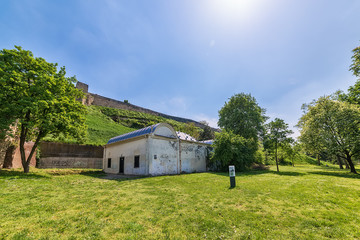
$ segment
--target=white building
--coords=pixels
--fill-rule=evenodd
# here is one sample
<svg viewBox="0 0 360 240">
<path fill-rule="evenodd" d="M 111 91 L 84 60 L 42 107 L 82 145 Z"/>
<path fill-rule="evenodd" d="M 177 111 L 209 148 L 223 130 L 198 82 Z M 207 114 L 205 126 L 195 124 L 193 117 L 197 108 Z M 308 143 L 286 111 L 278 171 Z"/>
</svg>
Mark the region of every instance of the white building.
<svg viewBox="0 0 360 240">
<path fill-rule="evenodd" d="M 206 171 L 206 161 L 210 144 L 192 141 L 195 139 L 187 140 L 182 140 L 171 126 L 165 123 L 160 123 L 122 135 L 110 139 L 104 148 L 103 169 L 106 173 L 133 175 L 161 175 L 200 172 Z"/>
</svg>

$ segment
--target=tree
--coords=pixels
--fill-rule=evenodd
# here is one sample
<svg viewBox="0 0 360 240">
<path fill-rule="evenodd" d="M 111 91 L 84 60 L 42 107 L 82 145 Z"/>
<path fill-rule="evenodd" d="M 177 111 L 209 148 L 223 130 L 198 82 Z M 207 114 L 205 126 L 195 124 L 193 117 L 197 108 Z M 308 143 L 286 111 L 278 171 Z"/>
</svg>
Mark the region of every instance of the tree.
<svg viewBox="0 0 360 240">
<path fill-rule="evenodd" d="M 237 134 L 247 139 L 253 139 L 257 142 L 259 134 L 263 131 L 263 125 L 267 118 L 264 114 L 265 114 L 265 110 L 259 107 L 257 103 L 255 98 L 249 94 L 241 93 L 233 96 L 225 104 L 223 108 L 219 112 L 219 118 L 218 125 L 226 130 L 231 131 L 235 134 Z"/>
<path fill-rule="evenodd" d="M 284 120 L 278 118 L 274 118 L 276 119 L 272 121 L 266 125 L 266 133 L 264 142 L 264 146 L 268 146 L 274 150 L 275 159 L 277 168 L 278 173 L 279 172 L 278 155 L 278 147 L 286 143 L 289 143 L 293 140 L 287 136 L 293 133 L 292 131 L 288 129 L 288 124 L 285 123 Z"/>
<path fill-rule="evenodd" d="M 302 126 L 298 125 L 298 127 L 302 127 L 304 128 L 300 137 L 299 136 L 300 142 L 304 143 L 303 146 L 304 150 L 308 153 L 315 155 L 317 158 L 319 167 L 321 164 L 320 159 L 320 155 L 325 149 L 324 143 L 321 139 L 321 129 L 316 129 L 314 128 L 310 130 L 307 130 L 308 126 Z M 305 114 L 309 106 L 310 105 L 303 104 L 302 108 L 304 113 Z"/>
<path fill-rule="evenodd" d="M 352 50 L 353 54 L 352 59 L 352 63 L 350 67 L 350 71 L 352 71 L 355 76 L 360 78 L 360 46 L 358 47 L 357 47 Z"/>
<path fill-rule="evenodd" d="M 205 124 L 205 126 L 201 132 L 199 136 L 199 141 L 209 140 L 214 139 L 215 135 L 213 130 L 212 129 L 208 124 L 206 121 L 201 121 L 199 122 L 203 124 L 204 126 Z"/>
<path fill-rule="evenodd" d="M 338 92 L 337 94 L 339 99 L 343 101 L 347 101 L 347 102 L 356 104 L 360 105 L 360 46 L 352 50 L 353 54 L 352 59 L 352 63 L 349 70 L 352 71 L 354 76 L 359 77 L 354 85 L 355 86 L 350 86 L 348 90 L 348 93 Z"/>
<path fill-rule="evenodd" d="M 290 159 L 293 167 L 294 167 L 294 161 L 295 157 L 300 155 L 300 145 L 296 142 L 290 141 L 292 142 L 285 142 L 282 147 L 283 151 L 284 151 L 286 156 Z"/>
<path fill-rule="evenodd" d="M 182 129 L 183 132 L 188 134 L 193 137 L 193 138 L 198 139 L 200 135 L 199 130 L 199 128 L 195 126 L 195 123 L 193 122 L 187 122 Z"/>
<path fill-rule="evenodd" d="M 29 172 L 29 167 L 30 161 L 41 139 L 50 133 L 55 137 L 62 133 L 66 136 L 70 135 L 81 141 L 85 135 L 85 118 L 86 108 L 77 99 L 83 98 L 83 93 L 73 86 L 76 81 L 75 77 L 65 77 L 65 67 L 58 69 L 56 64 L 46 62 L 43 58 L 35 58 L 31 51 L 24 50 L 20 47 L 16 46 L 11 50 L 4 49 L 0 51 L 0 126 L 3 133 L 8 131 L 11 125 L 16 122 L 22 163 L 25 173 Z M 34 141 L 34 145 L 29 155 L 26 157 L 24 149 L 25 142 L 30 140 Z"/>
<path fill-rule="evenodd" d="M 230 131 L 223 130 L 222 132 L 215 137 L 214 146 L 214 153 L 211 159 L 211 162 L 215 169 L 220 170 L 226 171 L 229 164 L 230 165 L 235 165 L 236 169 L 240 170 L 244 170 L 250 167 L 255 160 L 255 155 L 257 148 L 257 143 L 252 139 L 246 139 Z"/>
<path fill-rule="evenodd" d="M 328 151 L 330 153 L 344 158 L 349 165 L 352 173 L 356 173 L 352 158 L 360 153 L 360 107 L 351 103 L 333 100 L 329 97 L 322 97 L 307 106 L 307 110 L 300 119 L 298 125 L 301 128 L 300 133 L 301 133 L 300 140 L 305 146 L 310 147 L 314 143 Z"/>
</svg>

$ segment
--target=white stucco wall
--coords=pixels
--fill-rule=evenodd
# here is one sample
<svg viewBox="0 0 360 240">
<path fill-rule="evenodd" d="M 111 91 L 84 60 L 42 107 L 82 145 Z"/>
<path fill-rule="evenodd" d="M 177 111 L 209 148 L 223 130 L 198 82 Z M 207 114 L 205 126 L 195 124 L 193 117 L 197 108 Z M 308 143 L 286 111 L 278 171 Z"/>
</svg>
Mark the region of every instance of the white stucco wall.
<svg viewBox="0 0 360 240">
<path fill-rule="evenodd" d="M 106 145 L 104 151 L 103 168 L 106 173 L 118 174 L 120 169 L 120 157 L 124 157 L 124 175 L 162 175 L 179 174 L 182 172 L 188 173 L 197 172 L 202 172 L 206 171 L 207 145 L 203 144 L 179 139 L 173 128 L 169 124 L 162 123 L 156 127 L 153 133 L 121 141 Z M 134 168 L 134 156 L 140 156 L 140 164 L 139 168 Z M 108 168 L 108 158 L 111 158 L 111 167 Z"/>
<path fill-rule="evenodd" d="M 169 128 L 170 127 L 167 123 L 165 126 L 165 124 L 163 125 L 159 125 L 155 130 L 153 135 L 158 136 L 162 136 L 172 138 L 176 138 L 176 132 Z"/>
<path fill-rule="evenodd" d="M 206 146 L 195 143 L 183 141 L 182 140 L 180 144 L 181 152 L 181 172 L 191 173 L 194 172 L 205 172 L 206 170 L 206 157 L 207 155 Z"/>
<path fill-rule="evenodd" d="M 155 136 L 149 138 L 149 175 L 157 175 L 176 174 L 180 173 L 178 157 L 179 154 L 178 139 L 168 139 L 156 138 Z"/>
<path fill-rule="evenodd" d="M 120 142 L 108 145 L 105 148 L 103 164 L 104 170 L 107 173 L 111 173 L 115 174 L 119 173 L 120 157 L 124 157 L 124 175 L 146 175 L 150 173 L 148 173 L 146 148 L 147 144 L 147 139 L 146 137 L 134 140 L 127 142 Z M 140 164 L 139 168 L 134 168 L 134 158 L 136 155 L 140 155 Z M 111 159 L 111 168 L 108 168 L 107 162 L 110 157 Z"/>
</svg>

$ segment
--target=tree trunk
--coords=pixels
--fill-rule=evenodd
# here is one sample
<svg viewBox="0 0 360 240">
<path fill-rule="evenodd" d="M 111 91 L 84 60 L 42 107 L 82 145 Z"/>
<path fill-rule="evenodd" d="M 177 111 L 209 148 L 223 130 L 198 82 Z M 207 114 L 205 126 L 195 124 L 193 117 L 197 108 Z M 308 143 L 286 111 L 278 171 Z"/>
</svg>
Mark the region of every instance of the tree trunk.
<svg viewBox="0 0 360 240">
<path fill-rule="evenodd" d="M 346 153 L 346 159 L 350 167 L 350 170 L 351 172 L 356 174 L 357 173 L 355 169 L 354 165 L 351 159 L 351 155 L 348 153 Z"/>
<path fill-rule="evenodd" d="M 339 155 L 335 156 L 337 157 L 337 161 L 339 165 L 340 169 L 344 169 L 343 166 L 342 160 L 341 159 Z"/>
<path fill-rule="evenodd" d="M 321 166 L 320 158 L 320 154 L 317 154 L 317 157 L 318 165 Z"/>
<path fill-rule="evenodd" d="M 25 163 L 27 162 L 26 159 L 24 146 L 26 137 L 26 132 L 27 132 L 23 126 L 21 126 L 20 142 L 19 147 L 20 151 L 21 161 L 24 171 L 24 173 L 28 173 L 29 171 L 29 166 Z"/>
<path fill-rule="evenodd" d="M 275 155 L 277 170 L 278 173 L 279 171 L 278 161 L 277 152 L 277 141 L 275 144 Z"/>
<path fill-rule="evenodd" d="M 349 165 L 347 161 L 343 161 L 345 162 L 345 167 L 346 169 L 350 169 Z"/>
<path fill-rule="evenodd" d="M 29 166 L 32 158 L 40 141 L 40 140 L 42 137 L 41 133 L 40 132 L 33 146 L 29 155 L 26 160 L 26 158 L 24 148 L 24 144 L 21 146 L 20 147 L 21 156 L 23 168 L 24 168 L 24 173 L 29 173 Z M 23 161 L 23 157 L 24 155 L 24 160 L 26 161 Z M 23 155 L 22 153 L 23 150 Z"/>
</svg>

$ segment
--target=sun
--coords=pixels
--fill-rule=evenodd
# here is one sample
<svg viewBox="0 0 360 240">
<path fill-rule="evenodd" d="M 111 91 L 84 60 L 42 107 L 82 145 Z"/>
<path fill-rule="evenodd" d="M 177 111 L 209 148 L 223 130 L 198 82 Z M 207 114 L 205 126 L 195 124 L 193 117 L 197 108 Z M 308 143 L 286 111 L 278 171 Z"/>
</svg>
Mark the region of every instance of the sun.
<svg viewBox="0 0 360 240">
<path fill-rule="evenodd" d="M 224 24 L 239 24 L 239 23 L 251 21 L 252 18 L 255 17 L 258 11 L 262 4 L 263 0 L 211 0 L 207 1 L 208 5 L 208 13 L 216 20 L 221 22 Z"/>
</svg>

